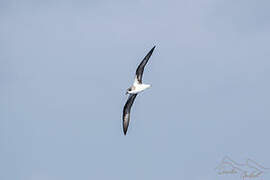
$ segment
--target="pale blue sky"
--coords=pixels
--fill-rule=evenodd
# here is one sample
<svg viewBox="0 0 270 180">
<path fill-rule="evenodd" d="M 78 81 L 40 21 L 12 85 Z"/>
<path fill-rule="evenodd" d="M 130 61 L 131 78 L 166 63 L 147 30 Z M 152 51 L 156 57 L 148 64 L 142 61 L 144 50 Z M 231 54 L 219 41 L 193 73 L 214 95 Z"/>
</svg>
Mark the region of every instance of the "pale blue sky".
<svg viewBox="0 0 270 180">
<path fill-rule="evenodd" d="M 207 0 L 203 1 L 195 0 L 168 1 L 138 0 L 130 2 L 122 0 L 111 1 L 107 0 L 96 1 L 66 1 L 0 0 L 0 180 L 7 180 L 128 180 L 162 180 L 166 179 L 179 180 L 183 179 L 200 180 L 237 180 L 241 178 L 237 175 L 218 176 L 214 169 L 226 155 L 239 162 L 243 162 L 248 158 L 254 159 L 264 166 L 270 167 L 270 146 L 268 142 L 270 122 L 270 50 L 270 2 L 265 0 L 258 1 L 244 0 Z M 149 89 L 137 96 L 132 111 L 130 127 L 127 136 L 123 136 L 121 120 L 123 106 L 126 100 L 125 90 L 132 84 L 136 67 L 153 45 L 157 46 L 144 72 L 144 82 L 153 86 Z M 263 179 L 269 179 L 270 173 L 264 175 Z"/>
</svg>

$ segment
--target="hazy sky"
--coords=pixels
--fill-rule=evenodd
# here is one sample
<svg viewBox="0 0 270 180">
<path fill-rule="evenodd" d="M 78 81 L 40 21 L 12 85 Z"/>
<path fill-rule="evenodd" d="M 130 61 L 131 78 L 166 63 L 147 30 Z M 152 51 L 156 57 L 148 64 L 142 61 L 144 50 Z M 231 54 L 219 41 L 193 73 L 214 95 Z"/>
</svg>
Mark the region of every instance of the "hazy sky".
<svg viewBox="0 0 270 180">
<path fill-rule="evenodd" d="M 162 180 L 166 179 L 175 180 L 241 180 L 240 175 L 218 175 L 215 169 L 225 155 L 242 164 L 249 157 L 264 166 L 270 167 L 269 144 L 270 128 L 270 50 L 270 2 L 266 0 L 206 0 L 202 1 L 196 0 L 139 0 L 129 1 L 119 0 L 39 1 L 0 0 L 0 180 Z M 124 136 L 122 130 L 122 109 L 127 98 L 124 91 L 133 83 L 136 67 L 153 45 L 157 46 L 144 72 L 144 81 L 153 87 L 138 95 L 133 106 L 128 134 Z M 269 172 L 260 178 L 265 180 L 270 178 Z"/>
</svg>

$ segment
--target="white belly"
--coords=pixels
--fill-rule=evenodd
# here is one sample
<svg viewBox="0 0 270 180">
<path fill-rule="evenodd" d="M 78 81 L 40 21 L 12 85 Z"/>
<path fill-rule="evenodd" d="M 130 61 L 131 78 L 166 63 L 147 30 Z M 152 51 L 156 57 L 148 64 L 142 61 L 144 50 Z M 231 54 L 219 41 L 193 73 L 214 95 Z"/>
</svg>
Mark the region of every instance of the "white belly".
<svg viewBox="0 0 270 180">
<path fill-rule="evenodd" d="M 152 85 L 144 84 L 134 84 L 135 89 L 129 92 L 131 94 L 135 94 L 143 91 L 151 86 Z"/>
</svg>

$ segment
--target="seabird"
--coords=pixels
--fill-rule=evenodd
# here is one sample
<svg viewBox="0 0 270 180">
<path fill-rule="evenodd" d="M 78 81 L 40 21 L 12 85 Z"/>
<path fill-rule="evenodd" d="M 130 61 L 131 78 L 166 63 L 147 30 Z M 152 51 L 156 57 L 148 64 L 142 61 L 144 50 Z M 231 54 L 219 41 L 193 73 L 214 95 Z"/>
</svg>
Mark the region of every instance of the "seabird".
<svg viewBox="0 0 270 180">
<path fill-rule="evenodd" d="M 142 83 L 142 79 L 144 68 L 152 54 L 155 48 L 155 45 L 148 53 L 141 62 L 137 68 L 136 71 L 135 79 L 133 85 L 129 88 L 127 89 L 126 94 L 130 94 L 129 95 L 128 99 L 124 107 L 123 112 L 123 129 L 125 136 L 127 132 L 130 119 L 130 111 L 133 103 L 138 93 L 143 91 L 148 88 L 152 86 L 151 85 L 145 84 Z"/>
</svg>

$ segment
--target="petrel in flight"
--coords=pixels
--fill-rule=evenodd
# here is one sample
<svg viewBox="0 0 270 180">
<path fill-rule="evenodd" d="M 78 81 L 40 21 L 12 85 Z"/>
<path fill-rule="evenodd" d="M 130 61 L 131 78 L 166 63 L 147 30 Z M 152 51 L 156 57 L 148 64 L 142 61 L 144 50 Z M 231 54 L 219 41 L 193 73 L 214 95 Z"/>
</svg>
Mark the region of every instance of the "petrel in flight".
<svg viewBox="0 0 270 180">
<path fill-rule="evenodd" d="M 127 132 L 130 119 L 130 113 L 132 105 L 138 93 L 150 87 L 152 85 L 144 84 L 142 83 L 142 79 L 144 68 L 152 54 L 155 48 L 155 45 L 148 53 L 141 62 L 137 68 L 136 73 L 135 80 L 133 84 L 130 88 L 127 89 L 126 94 L 130 94 L 129 95 L 128 99 L 124 107 L 123 112 L 123 129 L 125 136 Z"/>
</svg>

